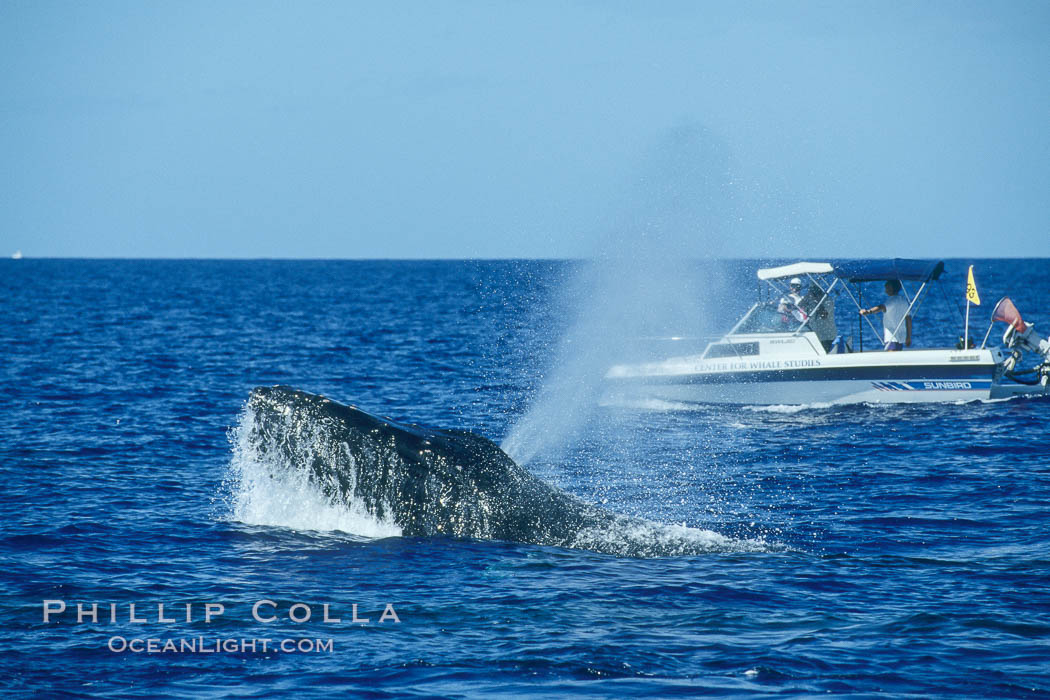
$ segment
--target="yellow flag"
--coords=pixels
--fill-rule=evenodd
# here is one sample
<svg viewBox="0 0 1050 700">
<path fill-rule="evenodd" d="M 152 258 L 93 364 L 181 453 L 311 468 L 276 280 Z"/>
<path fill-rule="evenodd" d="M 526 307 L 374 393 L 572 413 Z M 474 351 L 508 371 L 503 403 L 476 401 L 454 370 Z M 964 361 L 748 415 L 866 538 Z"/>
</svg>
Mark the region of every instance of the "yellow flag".
<svg viewBox="0 0 1050 700">
<path fill-rule="evenodd" d="M 980 300 L 973 276 L 973 265 L 969 266 L 966 290 L 966 297 L 968 301 L 976 305 L 980 305 Z"/>
</svg>

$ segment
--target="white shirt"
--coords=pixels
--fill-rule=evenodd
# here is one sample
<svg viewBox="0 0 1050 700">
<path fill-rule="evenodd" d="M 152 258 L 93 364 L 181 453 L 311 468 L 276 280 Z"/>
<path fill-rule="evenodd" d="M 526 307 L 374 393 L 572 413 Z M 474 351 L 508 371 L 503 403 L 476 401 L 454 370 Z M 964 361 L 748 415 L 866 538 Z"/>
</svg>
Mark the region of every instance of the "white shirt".
<svg viewBox="0 0 1050 700">
<path fill-rule="evenodd" d="M 909 306 L 907 301 L 899 294 L 887 298 L 884 303 L 885 311 L 883 315 L 884 343 L 895 342 L 903 344 L 906 340 L 907 330 L 905 318 Z"/>
</svg>

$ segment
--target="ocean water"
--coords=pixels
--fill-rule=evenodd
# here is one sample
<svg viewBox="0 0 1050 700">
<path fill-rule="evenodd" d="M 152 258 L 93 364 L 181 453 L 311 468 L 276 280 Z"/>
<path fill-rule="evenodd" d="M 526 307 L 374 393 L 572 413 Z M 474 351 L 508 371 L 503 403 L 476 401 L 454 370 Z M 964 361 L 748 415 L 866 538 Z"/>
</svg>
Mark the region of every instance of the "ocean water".
<svg viewBox="0 0 1050 700">
<path fill-rule="evenodd" d="M 511 432 L 562 358 L 558 340 L 569 326 L 559 294 L 579 266 L 547 261 L 371 262 L 0 260 L 2 410 L 0 414 L 0 686 L 6 694 L 60 697 L 322 697 L 335 692 L 354 697 L 627 697 L 800 695 L 1050 697 L 1050 401 L 1035 400 L 924 406 L 683 407 L 663 404 L 593 407 L 568 447 L 526 465 L 542 479 L 612 511 L 719 534 L 712 551 L 698 556 L 632 558 L 504 542 L 407 537 L 353 509 L 334 507 L 302 481 L 253 481 L 253 454 L 240 443 L 246 399 L 254 386 L 284 384 L 357 405 L 380 416 L 442 428 L 468 428 L 500 442 Z M 1045 336 L 1050 330 L 1050 260 L 977 261 L 983 305 L 973 310 L 971 335 L 982 337 L 992 303 L 1006 293 Z M 753 263 L 727 263 L 703 324 L 713 330 L 751 301 Z M 954 342 L 962 317 L 931 309 L 915 323 L 918 346 Z M 966 264 L 948 262 L 952 295 L 960 299 Z"/>
</svg>

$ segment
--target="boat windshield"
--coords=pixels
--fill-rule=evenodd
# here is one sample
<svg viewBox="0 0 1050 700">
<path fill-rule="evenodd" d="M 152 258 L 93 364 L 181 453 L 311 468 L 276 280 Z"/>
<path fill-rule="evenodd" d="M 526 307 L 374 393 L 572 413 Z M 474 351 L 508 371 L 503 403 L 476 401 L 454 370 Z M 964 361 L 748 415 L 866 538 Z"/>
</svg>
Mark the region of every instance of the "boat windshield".
<svg viewBox="0 0 1050 700">
<path fill-rule="evenodd" d="M 778 303 L 771 301 L 756 304 L 742 320 L 734 331 L 735 334 L 774 333 L 792 333 L 799 329 L 800 322 L 791 314 L 778 311 Z M 803 332 L 811 330 L 807 324 L 801 328 Z"/>
</svg>

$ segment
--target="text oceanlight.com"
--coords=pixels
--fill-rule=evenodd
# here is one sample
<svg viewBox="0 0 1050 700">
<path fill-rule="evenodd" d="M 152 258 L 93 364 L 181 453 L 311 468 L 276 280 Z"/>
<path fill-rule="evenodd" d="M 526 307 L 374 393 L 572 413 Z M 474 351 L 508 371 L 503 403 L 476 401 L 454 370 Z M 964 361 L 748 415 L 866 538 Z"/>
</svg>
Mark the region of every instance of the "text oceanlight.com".
<svg viewBox="0 0 1050 700">
<path fill-rule="evenodd" d="M 334 651 L 333 639 L 312 639 L 308 638 L 288 639 L 254 638 L 221 638 L 210 639 L 202 637 L 173 639 L 145 638 L 114 636 L 109 639 L 107 646 L 110 651 L 117 653 L 190 653 L 199 654 L 222 653 L 271 653 L 276 652 L 290 654 L 330 653 Z"/>
</svg>

